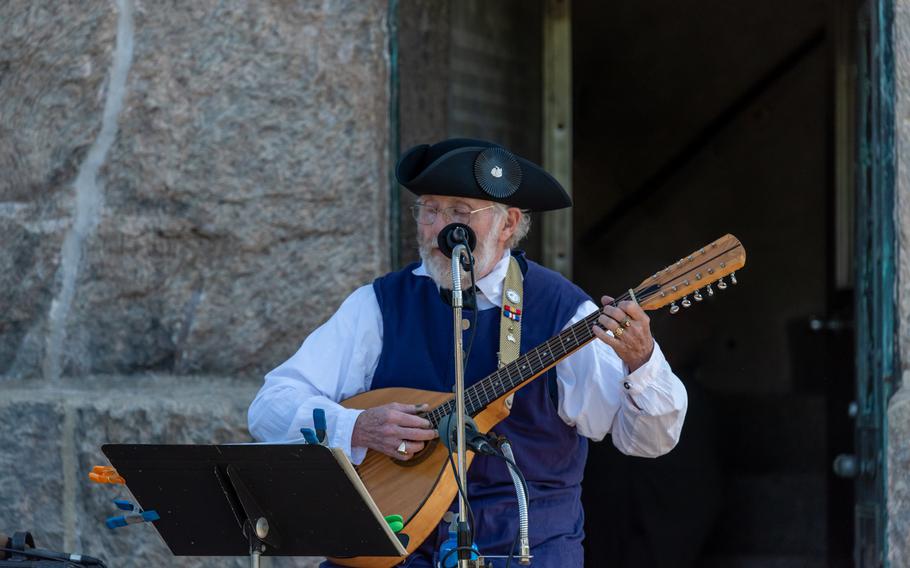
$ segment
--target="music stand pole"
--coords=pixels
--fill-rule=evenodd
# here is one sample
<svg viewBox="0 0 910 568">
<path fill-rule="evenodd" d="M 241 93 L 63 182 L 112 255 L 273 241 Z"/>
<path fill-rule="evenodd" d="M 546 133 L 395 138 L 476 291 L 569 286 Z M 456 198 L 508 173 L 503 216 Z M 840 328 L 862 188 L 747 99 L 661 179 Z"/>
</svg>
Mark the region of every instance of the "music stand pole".
<svg viewBox="0 0 910 568">
<path fill-rule="evenodd" d="M 264 510 L 243 481 L 233 465 L 227 465 L 224 473 L 216 466 L 213 471 L 226 496 L 232 495 L 228 500 L 235 516 L 240 522 L 242 534 L 249 540 L 250 568 L 260 568 L 260 559 L 266 544 L 276 547 L 280 546 L 280 537 L 274 529 L 270 530 L 270 526 Z"/>
<path fill-rule="evenodd" d="M 462 309 L 463 301 L 461 285 L 461 254 L 470 254 L 465 244 L 459 244 L 454 247 L 451 259 L 453 285 L 452 290 L 453 321 L 454 331 L 455 385 L 455 392 L 457 424 L 457 471 L 462 491 L 459 491 L 459 527 L 467 526 L 467 488 L 465 467 L 466 461 L 465 438 L 465 398 L 462 326 Z M 460 548 L 457 554 L 459 568 L 466 568 L 469 564 L 471 556 L 470 552 Z M 469 534 L 466 546 L 471 546 L 473 541 L 473 536 Z M 459 547 L 464 546 L 460 541 Z"/>
</svg>

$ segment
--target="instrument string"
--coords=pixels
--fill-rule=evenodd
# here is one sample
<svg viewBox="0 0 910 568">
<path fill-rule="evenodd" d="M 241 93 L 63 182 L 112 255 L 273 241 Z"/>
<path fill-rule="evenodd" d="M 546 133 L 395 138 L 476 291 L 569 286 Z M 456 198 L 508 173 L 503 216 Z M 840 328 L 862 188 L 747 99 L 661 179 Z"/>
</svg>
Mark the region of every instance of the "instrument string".
<svg viewBox="0 0 910 568">
<path fill-rule="evenodd" d="M 514 361 L 495 371 L 466 389 L 466 413 L 473 416 L 497 398 L 589 342 L 595 338 L 592 329 L 603 311 L 597 310 L 542 344 L 530 350 Z M 454 400 L 450 400 L 429 412 L 425 417 L 436 427 L 443 418 L 454 412 Z M 640 290 L 633 290 L 635 297 L 640 303 L 658 292 L 660 288 L 656 284 Z M 610 305 L 616 308 L 620 302 L 633 299 L 629 293 L 625 292 L 613 300 Z M 537 357 L 537 363 L 533 362 L 532 356 Z"/>
</svg>

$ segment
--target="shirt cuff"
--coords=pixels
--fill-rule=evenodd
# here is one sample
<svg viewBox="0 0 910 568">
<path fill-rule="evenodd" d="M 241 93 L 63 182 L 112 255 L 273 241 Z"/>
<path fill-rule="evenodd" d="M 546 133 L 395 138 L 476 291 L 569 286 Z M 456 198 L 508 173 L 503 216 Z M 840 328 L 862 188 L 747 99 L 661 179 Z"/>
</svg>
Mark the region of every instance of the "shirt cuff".
<svg viewBox="0 0 910 568">
<path fill-rule="evenodd" d="M 623 386 L 626 393 L 633 396 L 640 394 L 656 381 L 666 361 L 663 354 L 656 341 L 654 341 L 652 353 L 649 359 L 645 364 L 626 376 L 623 380 Z"/>
<path fill-rule="evenodd" d="M 351 443 L 355 422 L 363 410 L 357 409 L 344 409 L 338 414 L 335 426 L 335 435 L 333 441 L 332 446 L 342 449 L 354 465 L 359 465 L 365 457 L 367 450 L 365 447 L 352 447 Z"/>
</svg>

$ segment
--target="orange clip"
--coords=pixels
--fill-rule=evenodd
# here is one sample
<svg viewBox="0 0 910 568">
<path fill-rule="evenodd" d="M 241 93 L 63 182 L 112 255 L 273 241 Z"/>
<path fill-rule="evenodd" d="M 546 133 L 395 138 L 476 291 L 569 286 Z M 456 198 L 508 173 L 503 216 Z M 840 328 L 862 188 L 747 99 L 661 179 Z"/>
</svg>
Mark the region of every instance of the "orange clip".
<svg viewBox="0 0 910 568">
<path fill-rule="evenodd" d="M 117 473 L 116 469 L 111 466 L 94 466 L 88 476 L 90 480 L 96 483 L 125 484 L 125 479 Z"/>
</svg>

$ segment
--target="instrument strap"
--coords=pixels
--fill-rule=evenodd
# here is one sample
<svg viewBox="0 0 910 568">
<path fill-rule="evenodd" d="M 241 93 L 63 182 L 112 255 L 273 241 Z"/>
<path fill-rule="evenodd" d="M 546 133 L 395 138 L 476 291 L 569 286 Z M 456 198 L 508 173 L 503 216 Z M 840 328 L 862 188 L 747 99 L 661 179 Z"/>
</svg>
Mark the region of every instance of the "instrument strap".
<svg viewBox="0 0 910 568">
<path fill-rule="evenodd" d="M 510 257 L 510 261 L 503 287 L 502 299 L 503 303 L 500 322 L 499 363 L 500 368 L 517 359 L 520 353 L 521 339 L 521 325 L 523 294 L 523 277 L 519 263 L 514 257 Z"/>
</svg>

